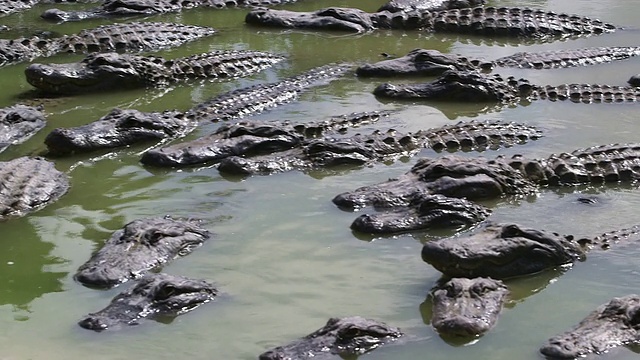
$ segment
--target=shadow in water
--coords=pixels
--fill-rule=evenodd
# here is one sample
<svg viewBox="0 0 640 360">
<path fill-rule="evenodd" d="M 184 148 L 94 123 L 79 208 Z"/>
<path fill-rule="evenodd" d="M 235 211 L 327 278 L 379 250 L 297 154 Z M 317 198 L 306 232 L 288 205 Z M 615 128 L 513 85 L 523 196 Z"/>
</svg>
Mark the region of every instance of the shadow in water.
<svg viewBox="0 0 640 360">
<path fill-rule="evenodd" d="M 29 303 L 47 293 L 63 291 L 62 280 L 69 273 L 50 271 L 46 268 L 65 263 L 64 259 L 58 258 L 49 254 L 54 247 L 51 243 L 43 242 L 35 229 L 26 218 L 8 220 L 0 223 L 0 231 L 2 235 L 0 242 L 0 305 L 11 304 L 18 308 L 29 310 Z"/>
</svg>

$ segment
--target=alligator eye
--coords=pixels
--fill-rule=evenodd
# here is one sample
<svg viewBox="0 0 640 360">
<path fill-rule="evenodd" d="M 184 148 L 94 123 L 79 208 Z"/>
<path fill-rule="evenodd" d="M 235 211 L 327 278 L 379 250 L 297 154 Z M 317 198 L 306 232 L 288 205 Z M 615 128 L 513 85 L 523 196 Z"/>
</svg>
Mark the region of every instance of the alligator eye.
<svg viewBox="0 0 640 360">
<path fill-rule="evenodd" d="M 350 328 L 341 333 L 341 338 L 346 339 L 352 339 L 358 337 L 362 334 L 361 330 L 357 328 Z"/>
<path fill-rule="evenodd" d="M 161 300 L 165 300 L 173 296 L 177 293 L 177 289 L 173 286 L 168 285 L 160 288 L 156 294 L 156 299 Z"/>
<path fill-rule="evenodd" d="M 501 236 L 506 238 L 519 236 L 521 233 L 521 231 L 517 225 L 508 225 L 503 228 Z"/>
<path fill-rule="evenodd" d="M 157 232 L 150 233 L 146 233 L 145 235 L 145 239 L 150 243 L 155 243 L 161 240 L 164 236 L 164 234 L 156 231 Z"/>
</svg>

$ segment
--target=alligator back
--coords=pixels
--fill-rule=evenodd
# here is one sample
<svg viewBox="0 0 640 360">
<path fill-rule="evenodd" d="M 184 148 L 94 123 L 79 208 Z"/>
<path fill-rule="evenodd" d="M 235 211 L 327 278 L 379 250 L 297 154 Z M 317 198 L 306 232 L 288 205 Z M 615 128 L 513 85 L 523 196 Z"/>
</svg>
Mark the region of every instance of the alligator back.
<svg viewBox="0 0 640 360">
<path fill-rule="evenodd" d="M 540 69 L 561 68 L 592 65 L 627 59 L 631 57 L 640 55 L 640 47 L 598 47 L 596 48 L 587 48 L 571 50 L 560 50 L 540 52 L 521 52 L 508 56 L 496 59 L 493 63 L 497 66 Z"/>
<path fill-rule="evenodd" d="M 213 35 L 216 31 L 212 28 L 172 23 L 141 22 L 137 23 L 117 24 L 100 26 L 94 29 L 84 30 L 75 35 L 68 35 L 55 39 L 57 52 L 67 52 L 71 53 L 80 52 L 134 51 L 153 51 L 177 46 L 207 36 Z"/>
<path fill-rule="evenodd" d="M 606 103 L 637 102 L 640 98 L 640 88 L 628 86 L 619 86 L 592 84 L 563 84 L 556 86 L 549 85 L 543 86 L 538 86 L 531 92 L 530 97 L 533 100 L 540 98 L 554 101 L 561 100 L 568 100 L 578 103 Z"/>
<path fill-rule="evenodd" d="M 171 64 L 172 76 L 178 78 L 229 78 L 246 76 L 271 66 L 285 59 L 285 56 L 259 51 L 251 51 L 237 50 L 235 51 L 218 51 L 170 60 Z"/>
</svg>

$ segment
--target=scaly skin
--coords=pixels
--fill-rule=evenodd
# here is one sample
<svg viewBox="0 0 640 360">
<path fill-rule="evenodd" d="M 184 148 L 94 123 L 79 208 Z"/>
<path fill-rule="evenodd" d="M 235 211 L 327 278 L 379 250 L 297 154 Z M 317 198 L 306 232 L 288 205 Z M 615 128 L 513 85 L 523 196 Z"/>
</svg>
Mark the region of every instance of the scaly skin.
<svg viewBox="0 0 640 360">
<path fill-rule="evenodd" d="M 103 247 L 97 252 L 84 264 L 80 267 L 75 275 L 75 279 L 85 285 L 94 287 L 107 288 L 116 286 L 131 279 L 139 277 L 152 269 L 159 269 L 166 263 L 177 257 L 185 256 L 210 238 L 210 233 L 199 225 L 197 221 L 189 220 L 175 220 L 168 217 L 139 219 L 129 223 L 121 230 L 116 231 L 105 243 Z"/>
<path fill-rule="evenodd" d="M 532 274 L 551 268 L 572 263 L 576 261 L 585 259 L 583 247 L 571 236 L 564 236 L 554 233 L 522 227 L 516 224 L 499 224 L 490 222 L 472 234 L 426 242 L 422 250 L 422 259 L 447 276 L 452 277 L 491 277 L 497 279 L 501 279 Z"/>
<path fill-rule="evenodd" d="M 115 296 L 109 305 L 98 312 L 89 314 L 78 323 L 81 327 L 98 332 L 109 329 L 115 329 L 124 325 L 138 325 L 141 319 L 157 315 L 176 316 L 192 310 L 201 305 L 214 299 L 218 292 L 213 285 L 203 280 L 196 280 L 183 277 L 159 273 L 161 274 L 151 274 L 139 280 L 135 286 Z"/>
<path fill-rule="evenodd" d="M 0 16 L 4 16 L 29 9 L 40 2 L 40 0 L 4 0 L 0 5 Z"/>
<path fill-rule="evenodd" d="M 46 160 L 39 158 L 20 157 L 6 162 L 0 162 L 0 206 L 0 220 L 21 216 L 44 207 L 57 200 L 69 190 L 69 181 L 67 175 L 55 169 L 54 164 Z"/>
<path fill-rule="evenodd" d="M 26 68 L 25 73 L 28 82 L 35 87 L 46 92 L 56 94 L 80 94 L 89 92 L 162 85 L 191 79 L 218 78 L 235 78 L 249 75 L 269 67 L 283 60 L 283 56 L 257 51 L 215 51 L 182 58 L 167 59 L 157 56 L 148 56 L 112 53 L 103 53 L 91 54 L 79 63 L 55 64 L 31 64 Z"/>
<path fill-rule="evenodd" d="M 520 37 L 535 38 L 540 40 L 597 34 L 615 31 L 615 26 L 577 15 L 559 14 L 542 10 L 524 8 L 490 7 L 481 7 L 433 11 L 419 9 L 398 12 L 382 11 L 374 13 L 368 13 L 358 9 L 333 7 L 310 12 L 296 12 L 284 10 L 264 9 L 257 9 L 250 12 L 244 20 L 249 24 L 285 28 L 305 28 L 348 31 L 362 33 L 381 28 L 411 30 L 419 29 L 437 32 L 478 35 L 496 37 Z"/>
<path fill-rule="evenodd" d="M 0 38 L 0 66 L 26 61 L 30 61 L 36 58 L 51 56 L 62 52 L 71 53 L 84 53 L 121 51 L 155 51 L 178 46 L 216 33 L 214 29 L 206 27 L 168 23 L 146 22 L 126 23 L 99 26 L 93 29 L 83 30 L 74 35 L 66 35 L 54 38 L 45 38 L 36 36 L 29 38 L 22 38 L 9 40 Z"/>
<path fill-rule="evenodd" d="M 0 152 L 4 151 L 8 146 L 24 142 L 40 130 L 46 125 L 46 120 L 41 108 L 37 108 L 23 105 L 15 105 L 10 107 L 0 108 Z"/>
<path fill-rule="evenodd" d="M 454 54 L 444 54 L 436 50 L 424 49 L 417 49 L 413 50 L 403 57 L 381 61 L 373 64 L 365 64 L 356 69 L 358 76 L 365 77 L 422 76 L 442 75 L 446 70 L 471 71 L 490 71 L 497 67 L 506 67 L 540 69 L 562 68 L 600 64 L 621 60 L 640 55 L 640 47 L 599 47 L 568 50 L 558 50 L 539 52 L 520 52 L 491 61 L 480 59 L 476 59 Z"/>
<path fill-rule="evenodd" d="M 442 284 L 437 285 L 432 289 L 430 294 L 433 304 L 432 326 L 442 335 L 453 336 L 472 337 L 482 335 L 495 326 L 503 306 L 509 293 L 508 289 L 501 281 L 488 278 L 477 277 L 472 279 L 462 278 L 454 278 Z"/>
<path fill-rule="evenodd" d="M 634 294 L 614 299 L 600 306 L 574 327 L 566 332 L 550 338 L 539 350 L 546 357 L 554 359 L 573 359 L 583 357 L 592 354 L 601 354 L 617 346 L 638 344 L 640 340 L 639 328 L 640 330 L 640 296 Z"/>
<path fill-rule="evenodd" d="M 545 99 L 554 101 L 567 100 L 578 103 L 606 103 L 637 102 L 640 98 L 640 89 L 635 87 L 591 84 L 566 84 L 555 86 L 550 85 L 542 86 L 530 84 L 527 80 L 510 77 L 505 78 L 499 75 L 485 75 L 478 72 L 468 71 L 446 70 L 443 75 L 434 81 L 420 84 L 397 85 L 386 83 L 378 86 L 374 91 L 375 95 L 382 98 L 409 99 L 422 99 L 436 101 L 496 102 L 504 105 L 540 99 Z"/>
<path fill-rule="evenodd" d="M 615 144 L 592 147 L 558 155 L 552 155 L 545 159 L 530 159 L 517 155 L 509 159 L 498 157 L 491 160 L 484 158 L 464 158 L 451 155 L 434 159 L 424 158 L 419 160 L 409 172 L 386 182 L 362 188 L 336 196 L 332 201 L 337 205 L 344 208 L 358 208 L 369 205 L 384 207 L 406 206 L 424 194 L 441 194 L 447 196 L 465 198 L 470 200 L 498 198 L 505 195 L 523 195 L 534 194 L 540 185 L 549 185 L 553 186 L 579 184 L 591 184 L 598 185 L 608 182 L 629 182 L 640 178 L 640 144 Z"/>
<path fill-rule="evenodd" d="M 432 11 L 465 8 L 480 6 L 485 4 L 487 0 L 391 0 L 378 9 L 378 12 L 384 11 L 395 12 L 404 12 L 414 10 L 424 11 L 428 10 Z"/>
<path fill-rule="evenodd" d="M 378 347 L 395 340 L 404 334 L 399 329 L 380 322 L 355 316 L 342 318 L 330 318 L 326 325 L 312 333 L 287 345 L 276 347 L 260 355 L 259 360 L 307 359 L 333 359 L 338 357 L 359 355 L 373 350 Z"/>
<path fill-rule="evenodd" d="M 44 19 L 59 22 L 78 21 L 94 19 L 142 15 L 147 15 L 177 12 L 187 9 L 200 8 L 221 9 L 235 7 L 251 7 L 277 5 L 294 2 L 297 0 L 184 0 L 179 2 L 168 0 L 107 0 L 99 7 L 83 11 L 65 11 L 54 8 L 46 11 L 40 16 Z"/>
</svg>

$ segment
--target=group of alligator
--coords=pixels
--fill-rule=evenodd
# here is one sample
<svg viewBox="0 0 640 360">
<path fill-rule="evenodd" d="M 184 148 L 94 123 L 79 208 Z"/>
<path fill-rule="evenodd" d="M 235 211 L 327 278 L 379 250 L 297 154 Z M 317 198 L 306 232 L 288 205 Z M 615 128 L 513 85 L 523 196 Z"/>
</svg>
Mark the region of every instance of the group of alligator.
<svg viewBox="0 0 640 360">
<path fill-rule="evenodd" d="M 592 147 L 539 159 L 519 155 L 492 159 L 460 157 L 453 155 L 419 159 L 409 172 L 385 182 L 337 195 L 332 201 L 340 208 L 353 210 L 372 205 L 379 213 L 361 215 L 351 224 L 354 231 L 376 234 L 390 234 L 442 227 L 470 227 L 486 220 L 492 210 L 473 201 L 534 193 L 539 187 L 635 181 L 640 178 L 640 144 L 617 144 Z M 542 137 L 542 131 L 524 124 L 474 121 L 409 133 L 392 130 L 345 136 L 349 129 L 376 122 L 384 123 L 394 113 L 377 111 L 336 116 L 323 121 L 279 122 L 240 121 L 221 125 L 211 134 L 196 140 L 152 148 L 140 156 L 144 166 L 173 168 L 216 163 L 220 172 L 249 176 L 343 165 L 362 165 L 414 155 L 427 146 L 435 151 L 477 150 L 514 145 Z M 32 63 L 24 70 L 28 82 L 45 93 L 71 94 L 160 85 L 199 78 L 232 78 L 250 75 L 285 60 L 283 55 L 257 51 L 217 51 L 174 59 L 123 52 L 160 50 L 216 33 L 212 28 L 178 24 L 145 22 L 107 25 L 60 37 L 37 36 L 0 41 L 0 66 L 68 52 L 89 53 L 82 62 L 63 64 Z M 442 334 L 478 337 L 493 328 L 510 291 L 501 279 L 532 274 L 585 259 L 585 253 L 640 234 L 640 228 L 632 228 L 581 239 L 509 224 L 486 223 L 470 234 L 425 243 L 421 258 L 446 276 L 432 289 L 433 327 Z M 403 56 L 357 67 L 356 76 L 440 76 L 432 82 L 405 85 L 381 84 L 373 92 L 381 97 L 511 104 L 540 99 L 580 102 L 628 102 L 640 99 L 637 77 L 630 78 L 630 86 L 572 84 L 555 86 L 530 84 L 527 80 L 488 74 L 497 66 L 542 69 L 589 65 L 626 59 L 640 54 L 640 47 L 606 47 L 531 53 L 520 53 L 490 61 L 419 48 Z M 212 236 L 197 220 L 166 217 L 137 219 L 118 231 L 76 273 L 75 280 L 89 287 L 110 288 L 135 279 L 136 285 L 116 296 L 107 307 L 82 319 L 79 326 L 98 331 L 138 323 L 141 318 L 158 313 L 179 315 L 215 298 L 219 291 L 209 282 L 149 271 L 161 269 L 165 263 L 188 254 Z M 617 27 L 594 19 L 527 8 L 500 8 L 484 6 L 484 0 L 392 0 L 374 13 L 348 8 L 329 8 L 306 13 L 254 7 L 245 18 L 251 25 L 369 32 L 378 29 L 401 29 L 546 39 L 616 32 Z M 54 129 L 46 136 L 47 157 L 57 157 L 152 142 L 163 143 L 186 136 L 202 123 L 240 119 L 293 100 L 303 91 L 354 72 L 351 64 L 329 64 L 275 82 L 229 91 L 185 111 L 144 112 L 133 109 L 116 109 L 94 122 L 79 127 Z M 552 338 L 539 350 L 549 358 L 574 358 L 638 342 L 640 296 L 631 294 L 605 303 L 568 332 Z M 259 359 L 299 359 L 365 353 L 404 335 L 399 329 L 369 318 L 331 318 L 324 327 L 292 343 L 266 351 Z M 54 202 L 69 190 L 69 178 L 43 157 L 24 157 L 1 163 L 0 219 L 22 216 Z M 104 17 L 172 12 L 195 7 L 265 6 L 288 1 L 229 1 L 105 0 L 99 7 L 87 11 L 67 12 L 51 8 L 41 16 L 59 22 Z M 0 110 L 0 151 L 26 140 L 47 124 L 41 108 L 16 104 Z M 12 1 L 0 4 L 0 15 L 32 7 L 37 1 Z"/>
</svg>

